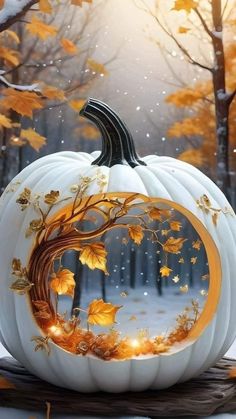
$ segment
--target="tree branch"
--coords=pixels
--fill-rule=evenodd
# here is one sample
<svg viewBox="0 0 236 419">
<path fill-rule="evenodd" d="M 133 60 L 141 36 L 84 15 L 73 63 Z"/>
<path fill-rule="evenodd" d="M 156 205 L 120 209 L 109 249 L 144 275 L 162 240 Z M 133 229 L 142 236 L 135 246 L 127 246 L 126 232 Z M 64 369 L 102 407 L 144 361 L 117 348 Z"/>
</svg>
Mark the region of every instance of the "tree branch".
<svg viewBox="0 0 236 419">
<path fill-rule="evenodd" d="M 10 11 L 8 15 L 7 10 L 7 5 L 5 2 L 5 5 L 1 11 L 0 12 L 0 32 L 1 32 L 7 29 L 12 25 L 21 19 L 26 13 L 34 4 L 38 3 L 39 0 L 29 0 L 23 7 L 23 8 L 19 10 L 19 7 L 18 8 L 19 11 L 14 15 L 12 13 L 14 12 Z M 19 6 L 20 2 L 20 0 L 18 2 L 18 6 Z"/>
<path fill-rule="evenodd" d="M 39 90 L 38 85 L 37 83 L 29 85 L 18 85 L 10 83 L 7 79 L 3 76 L 4 72 L 0 71 L 0 84 L 1 84 L 9 88 L 12 88 L 19 91 L 29 91 L 33 92 L 40 93 L 40 88 Z"/>
<path fill-rule="evenodd" d="M 195 13 L 196 13 L 199 18 L 201 22 L 203 27 L 208 35 L 212 38 L 214 37 L 214 34 L 213 33 L 209 28 L 206 22 L 198 9 L 199 8 L 194 8 L 196 9 L 193 9 Z"/>
</svg>

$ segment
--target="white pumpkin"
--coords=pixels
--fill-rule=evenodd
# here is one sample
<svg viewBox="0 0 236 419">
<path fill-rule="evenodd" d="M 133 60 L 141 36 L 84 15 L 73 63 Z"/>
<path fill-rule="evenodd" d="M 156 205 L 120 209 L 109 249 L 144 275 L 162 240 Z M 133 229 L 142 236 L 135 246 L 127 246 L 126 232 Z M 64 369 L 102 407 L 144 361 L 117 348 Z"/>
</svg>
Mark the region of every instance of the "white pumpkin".
<svg viewBox="0 0 236 419">
<path fill-rule="evenodd" d="M 1 341 L 7 350 L 32 373 L 53 384 L 84 392 L 105 391 L 110 392 L 137 391 L 166 388 L 176 383 L 185 381 L 205 370 L 223 356 L 235 338 L 236 332 L 236 288 L 235 273 L 236 247 L 236 218 L 226 198 L 214 183 L 202 173 L 191 165 L 169 157 L 148 156 L 140 160 L 135 152 L 131 136 L 125 126 L 113 111 L 100 101 L 90 99 L 84 107 L 81 113 L 98 125 L 103 136 L 103 148 L 101 153 L 61 152 L 41 158 L 24 169 L 7 187 L 0 200 L 0 264 L 1 268 L 0 291 L 0 335 Z M 203 235 L 208 233 L 213 243 L 210 253 L 214 250 L 214 258 L 210 265 L 215 265 L 210 272 L 210 283 L 214 292 L 214 281 L 218 281 L 219 300 L 217 294 L 211 296 L 215 309 L 206 315 L 208 319 L 198 334 L 173 353 L 141 357 L 122 361 L 115 360 L 105 361 L 89 355 L 83 357 L 66 352 L 54 343 L 50 343 L 51 353 L 49 357 L 44 351 L 34 352 L 35 343 L 31 341 L 32 336 L 43 335 L 33 316 L 28 295 L 19 295 L 12 292 L 9 288 L 13 280 L 11 269 L 12 260 L 18 257 L 26 267 L 32 249 L 33 237 L 25 238 L 25 231 L 30 222 L 35 216 L 34 208 L 30 207 L 21 212 L 16 200 L 25 188 L 29 188 L 33 194 L 45 193 L 51 190 L 59 190 L 62 198 L 67 198 L 72 185 L 77 184 L 81 176 L 96 177 L 101 180 L 92 183 L 86 191 L 86 195 L 94 195 L 103 192 L 118 193 L 135 192 L 151 197 L 164 199 L 184 208 L 202 225 Z M 212 221 L 211 211 L 204 211 L 204 207 L 197 205 L 206 195 L 212 207 L 220 211 L 217 224 Z"/>
</svg>

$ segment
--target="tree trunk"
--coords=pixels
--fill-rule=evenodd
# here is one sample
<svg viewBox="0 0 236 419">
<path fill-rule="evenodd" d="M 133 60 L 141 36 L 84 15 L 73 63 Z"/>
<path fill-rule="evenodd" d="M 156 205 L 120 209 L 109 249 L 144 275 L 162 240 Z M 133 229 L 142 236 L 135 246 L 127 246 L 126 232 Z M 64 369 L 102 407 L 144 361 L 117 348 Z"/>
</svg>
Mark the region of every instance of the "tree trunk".
<svg viewBox="0 0 236 419">
<path fill-rule="evenodd" d="M 217 179 L 217 184 L 228 197 L 230 186 L 229 161 L 229 104 L 228 95 L 226 91 L 225 62 L 225 58 L 223 40 L 223 33 L 222 10 L 221 0 L 212 0 L 212 15 L 213 25 L 212 42 L 215 60 L 213 71 L 213 83 L 215 103 L 216 127 L 217 149 L 217 165 L 216 169 Z"/>
</svg>

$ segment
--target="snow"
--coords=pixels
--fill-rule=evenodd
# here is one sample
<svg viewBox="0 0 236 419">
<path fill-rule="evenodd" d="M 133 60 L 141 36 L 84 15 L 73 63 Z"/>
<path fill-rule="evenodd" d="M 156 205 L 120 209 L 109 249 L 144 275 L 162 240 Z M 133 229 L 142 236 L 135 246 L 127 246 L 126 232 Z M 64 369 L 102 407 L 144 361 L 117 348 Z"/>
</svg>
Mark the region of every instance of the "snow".
<svg viewBox="0 0 236 419">
<path fill-rule="evenodd" d="M 219 39 L 222 39 L 223 37 L 223 32 L 221 31 L 212 31 L 213 36 Z"/>
<path fill-rule="evenodd" d="M 7 19 L 16 15 L 20 12 L 21 12 L 24 7 L 32 1 L 30 0 L 5 0 L 4 6 L 0 12 L 0 24 L 1 24 L 7 21 Z"/>
<path fill-rule="evenodd" d="M 0 70 L 0 80 L 5 86 L 21 91 L 29 91 L 40 92 L 40 90 L 37 83 L 35 83 L 31 85 L 18 85 L 10 83 L 2 74 L 4 74 L 4 71 Z"/>
</svg>

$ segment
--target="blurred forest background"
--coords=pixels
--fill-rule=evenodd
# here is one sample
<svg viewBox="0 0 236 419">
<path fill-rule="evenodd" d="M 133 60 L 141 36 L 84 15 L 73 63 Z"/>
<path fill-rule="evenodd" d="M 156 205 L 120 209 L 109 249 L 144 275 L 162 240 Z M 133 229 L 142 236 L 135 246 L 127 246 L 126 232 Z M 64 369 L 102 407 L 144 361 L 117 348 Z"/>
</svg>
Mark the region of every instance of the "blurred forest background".
<svg viewBox="0 0 236 419">
<path fill-rule="evenodd" d="M 101 147 L 100 135 L 96 128 L 79 117 L 79 112 L 85 100 L 90 96 L 103 100 L 113 107 L 127 123 L 134 137 L 137 149 L 141 156 L 146 154 L 169 155 L 186 161 L 198 167 L 211 177 L 226 194 L 232 205 L 236 207 L 236 40 L 236 0 L 20 0 L 0 0 L 0 190 L 4 190 L 9 181 L 24 167 L 39 157 L 51 153 L 64 150 L 91 152 Z M 104 277 L 101 277 L 102 291 L 105 300 Z"/>
</svg>

